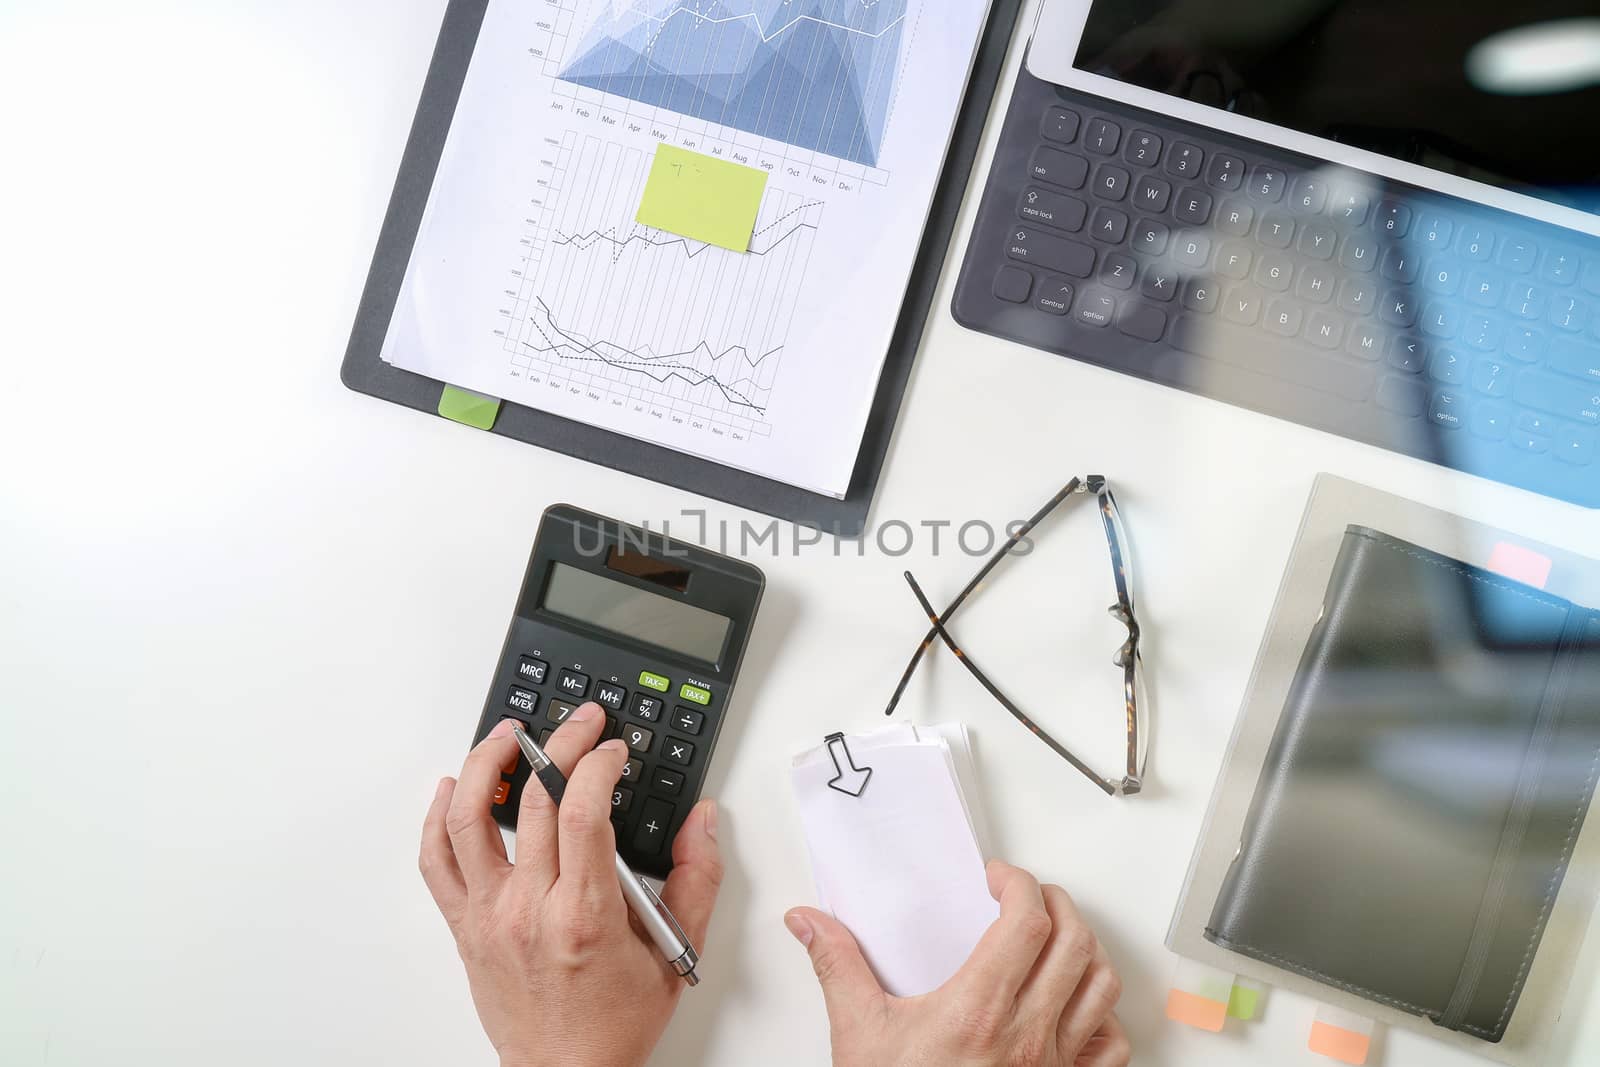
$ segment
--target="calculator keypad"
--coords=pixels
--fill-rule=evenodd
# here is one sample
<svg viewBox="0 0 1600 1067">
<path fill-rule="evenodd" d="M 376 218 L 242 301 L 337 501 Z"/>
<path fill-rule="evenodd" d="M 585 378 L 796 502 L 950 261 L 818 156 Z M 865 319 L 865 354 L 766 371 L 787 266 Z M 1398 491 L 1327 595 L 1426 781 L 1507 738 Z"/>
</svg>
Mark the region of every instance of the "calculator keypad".
<svg viewBox="0 0 1600 1067">
<path fill-rule="evenodd" d="M 714 716 L 718 698 L 706 683 L 647 669 L 634 674 L 599 668 L 604 661 L 593 649 L 577 649 L 571 659 L 533 650 L 531 641 L 508 657 L 510 681 L 499 717 L 512 719 L 535 731 L 542 746 L 589 699 L 606 711 L 600 740 L 621 739 L 628 747 L 628 757 L 611 795 L 611 820 L 626 855 L 648 868 L 669 862 L 671 836 L 694 794 L 693 780 L 715 726 Z M 507 771 L 494 800 L 502 822 L 514 818 L 520 793 L 513 780 L 516 771 Z M 517 769 L 526 775 L 525 763 Z"/>
</svg>

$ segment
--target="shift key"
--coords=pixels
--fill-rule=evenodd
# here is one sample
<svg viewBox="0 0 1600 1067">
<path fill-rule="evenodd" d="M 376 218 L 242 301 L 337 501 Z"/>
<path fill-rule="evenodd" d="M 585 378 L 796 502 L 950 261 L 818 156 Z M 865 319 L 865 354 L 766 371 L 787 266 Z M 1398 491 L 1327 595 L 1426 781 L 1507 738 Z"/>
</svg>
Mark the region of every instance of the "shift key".
<svg viewBox="0 0 1600 1067">
<path fill-rule="evenodd" d="M 1600 382 L 1590 384 L 1555 375 L 1527 369 L 1518 378 L 1514 394 L 1517 403 L 1539 411 L 1572 419 L 1590 425 L 1600 425 Z"/>
<path fill-rule="evenodd" d="M 1078 278 L 1088 278 L 1093 270 L 1096 254 L 1093 248 L 1082 243 L 1053 236 L 1025 225 L 1013 229 L 1008 255 L 1014 260 Z"/>
</svg>

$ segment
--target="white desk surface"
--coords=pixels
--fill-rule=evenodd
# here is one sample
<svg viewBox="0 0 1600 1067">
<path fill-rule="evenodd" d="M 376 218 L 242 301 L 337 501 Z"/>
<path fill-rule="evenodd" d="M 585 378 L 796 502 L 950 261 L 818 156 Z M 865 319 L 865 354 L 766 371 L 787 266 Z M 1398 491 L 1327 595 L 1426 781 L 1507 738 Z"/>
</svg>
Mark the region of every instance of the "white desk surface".
<svg viewBox="0 0 1600 1067">
<path fill-rule="evenodd" d="M 697 505 L 733 525 L 756 516 L 346 392 L 336 373 L 442 13 L 444 0 L 12 1 L 0 7 L 0 349 L 6 384 L 0 450 L 0 1059 L 10 1065 L 489 1064 L 454 949 L 414 869 L 418 826 L 436 778 L 459 768 L 542 510 L 558 500 L 653 524 Z M 1600 545 L 1600 516 L 961 330 L 946 310 L 964 225 L 904 409 L 875 519 L 917 522 L 1022 517 L 1074 472 L 1112 475 L 1133 530 L 1158 707 L 1150 795 L 1118 804 L 1093 791 L 993 705 L 946 657 L 937 657 L 907 709 L 917 721 L 963 718 L 973 729 L 993 852 L 1067 886 L 1094 922 L 1127 978 L 1122 1010 L 1141 1064 L 1324 1064 L 1304 1050 L 1311 1003 L 1273 996 L 1261 1022 L 1214 1037 L 1167 1024 L 1161 1012 L 1172 962 L 1161 941 L 1314 471 L 1326 469 L 1575 549 Z M 923 540 L 906 559 L 823 547 L 758 557 L 770 588 L 709 787 L 723 802 L 728 878 L 706 954 L 707 985 L 687 997 L 654 1063 L 663 1067 L 825 1064 L 826 1019 L 805 957 L 780 924 L 786 907 L 811 901 L 809 873 L 785 778 L 789 756 L 835 729 L 870 729 L 923 624 L 899 573 L 911 565 L 937 598 L 960 586 L 974 562 Z M 1067 737 L 1113 761 L 1119 742 L 1098 530 L 1081 507 L 976 602 L 959 628 L 977 655 Z M 1590 937 L 1564 1048 L 1600 1042 L 1595 937 Z M 1406 1033 L 1381 1041 L 1377 1063 L 1447 1067 L 1478 1062 Z"/>
</svg>

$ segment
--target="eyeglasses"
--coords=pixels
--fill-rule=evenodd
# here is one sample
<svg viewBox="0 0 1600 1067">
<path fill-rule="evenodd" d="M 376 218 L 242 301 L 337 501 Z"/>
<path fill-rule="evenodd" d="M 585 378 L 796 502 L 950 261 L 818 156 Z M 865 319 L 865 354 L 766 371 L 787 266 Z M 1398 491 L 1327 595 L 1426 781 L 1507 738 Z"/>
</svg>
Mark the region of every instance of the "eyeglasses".
<svg viewBox="0 0 1600 1067">
<path fill-rule="evenodd" d="M 1093 475 L 1073 479 L 1009 537 L 944 611 L 937 614 L 910 571 L 904 575 L 930 623 L 930 628 L 908 664 L 884 714 L 892 715 L 921 659 L 936 640 L 942 640 L 958 660 L 997 701 L 1028 730 L 1110 796 L 1131 796 L 1141 791 L 1148 735 L 1148 706 L 1140 648 L 1140 629 L 1134 612 L 1134 592 L 1129 545 L 1113 493 L 1103 476 Z M 1108 544 L 1117 598 L 1108 613 L 1126 628 L 1127 637 L 1112 660 L 1122 670 L 1127 734 L 1127 767 L 1119 782 L 1104 778 L 1047 733 L 1002 692 L 959 645 L 947 629 L 954 615 L 1004 558 L 1069 497 L 1092 493 L 1096 496 Z"/>
</svg>

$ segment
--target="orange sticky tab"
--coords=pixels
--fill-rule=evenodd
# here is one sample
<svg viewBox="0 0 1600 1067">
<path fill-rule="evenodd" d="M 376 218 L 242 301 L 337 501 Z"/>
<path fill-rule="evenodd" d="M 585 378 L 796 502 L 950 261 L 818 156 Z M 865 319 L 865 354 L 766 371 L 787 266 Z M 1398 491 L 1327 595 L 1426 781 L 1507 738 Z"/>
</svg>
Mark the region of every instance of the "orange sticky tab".
<svg viewBox="0 0 1600 1067">
<path fill-rule="evenodd" d="M 1493 548 L 1487 565 L 1488 569 L 1513 580 L 1541 589 L 1546 587 L 1553 568 L 1553 560 L 1533 550 L 1508 542 L 1499 542 Z"/>
<path fill-rule="evenodd" d="M 1365 1064 L 1370 1050 L 1371 1036 L 1349 1031 L 1319 1020 L 1313 1023 L 1308 1044 L 1310 1051 L 1358 1067 Z"/>
<path fill-rule="evenodd" d="M 1168 1019 L 1209 1032 L 1220 1032 L 1223 1028 L 1227 1013 L 1227 1003 L 1212 1000 L 1178 989 L 1171 989 L 1168 995 L 1166 1011 Z"/>
</svg>

